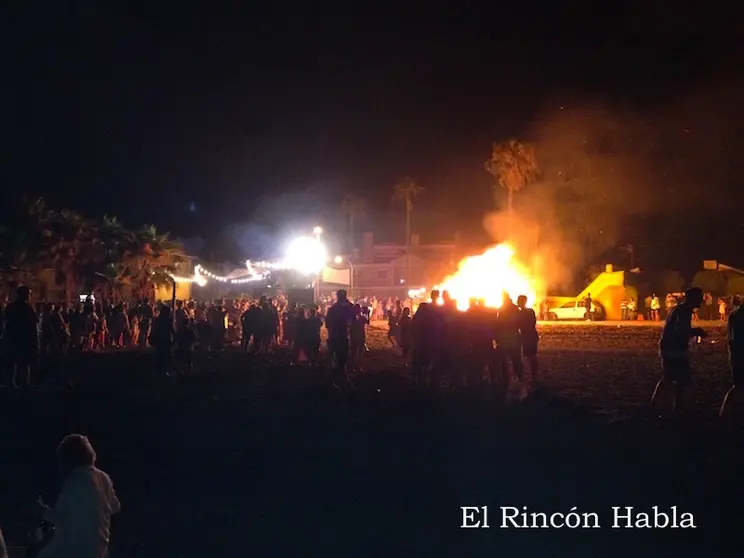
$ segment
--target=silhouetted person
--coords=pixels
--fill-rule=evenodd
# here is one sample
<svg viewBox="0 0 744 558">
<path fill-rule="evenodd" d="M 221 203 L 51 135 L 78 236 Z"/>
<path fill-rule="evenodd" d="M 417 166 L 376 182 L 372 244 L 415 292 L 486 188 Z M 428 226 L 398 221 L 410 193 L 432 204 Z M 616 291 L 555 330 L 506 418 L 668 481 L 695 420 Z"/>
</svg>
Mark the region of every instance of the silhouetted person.
<svg viewBox="0 0 744 558">
<path fill-rule="evenodd" d="M 348 382 L 347 367 L 350 355 L 350 328 L 355 318 L 354 309 L 347 297 L 347 293 L 344 289 L 337 291 L 337 300 L 330 308 L 326 316 L 325 324 L 328 331 L 328 345 L 335 359 L 334 376 L 339 379 L 343 379 Z"/>
<path fill-rule="evenodd" d="M 31 291 L 26 285 L 17 288 L 17 299 L 7 306 L 5 313 L 6 325 L 8 375 L 11 375 L 13 387 L 31 388 L 31 375 L 37 364 L 39 347 L 38 342 L 38 316 L 30 303 Z"/>
<path fill-rule="evenodd" d="M 227 312 L 224 307 L 224 301 L 220 301 L 209 311 L 209 319 L 212 330 L 212 350 L 219 350 L 223 348 L 226 336 L 227 326 L 226 322 Z"/>
<path fill-rule="evenodd" d="M 175 336 L 173 325 L 173 318 L 170 307 L 163 306 L 158 316 L 152 323 L 150 335 L 150 345 L 155 348 L 156 360 L 156 367 L 159 372 L 169 373 L 170 369 L 172 353 Z"/>
<path fill-rule="evenodd" d="M 176 348 L 175 352 L 178 370 L 180 372 L 189 374 L 193 372 L 193 357 L 194 347 L 197 341 L 197 334 L 191 326 L 190 321 L 188 317 L 182 317 L 179 323 L 175 338 Z"/>
<path fill-rule="evenodd" d="M 665 384 L 672 382 L 674 386 L 672 413 L 676 412 L 679 400 L 690 381 L 691 369 L 688 352 L 690 337 L 706 337 L 706 332 L 701 328 L 693 328 L 691 324 L 694 310 L 700 307 L 704 298 L 701 288 L 694 287 L 687 290 L 683 301 L 671 311 L 666 320 L 660 343 L 660 352 L 663 374 L 656 386 L 650 402 L 654 404 L 658 395 Z"/>
<path fill-rule="evenodd" d="M 139 334 L 138 345 L 141 347 L 145 347 L 148 339 L 149 339 L 150 330 L 154 316 L 153 309 L 147 298 L 143 298 L 143 299 L 137 310 L 139 317 Z"/>
<path fill-rule="evenodd" d="M 317 365 L 320 351 L 321 339 L 321 328 L 323 323 L 322 319 L 318 314 L 317 308 L 311 307 L 309 311 L 309 316 L 307 320 L 308 338 L 308 358 L 311 364 Z"/>
<path fill-rule="evenodd" d="M 502 368 L 503 380 L 505 381 L 504 394 L 508 394 L 509 388 L 515 379 L 520 380 L 520 399 L 524 399 L 528 393 L 524 380 L 522 357 L 522 344 L 520 330 L 520 309 L 515 305 L 510 297 L 505 294 L 498 314 L 497 337 L 497 357 Z M 508 368 L 511 364 L 511 374 Z"/>
<path fill-rule="evenodd" d="M 408 367 L 411 355 L 412 341 L 412 321 L 410 308 L 406 307 L 403 310 L 399 325 L 400 327 L 400 344 L 402 351 L 402 355 L 404 363 L 404 367 Z"/>
<path fill-rule="evenodd" d="M 585 319 L 590 321 L 593 320 L 592 305 L 593 300 L 592 302 L 591 294 L 589 293 L 588 292 L 587 296 L 584 301 L 585 315 Z"/>
<path fill-rule="evenodd" d="M 360 304 L 354 304 L 354 319 L 352 322 L 350 330 L 351 361 L 353 369 L 358 372 L 363 372 L 362 363 L 364 353 L 364 349 L 366 345 L 366 328 L 368 324 L 367 315 L 363 312 Z M 400 332 L 398 331 L 396 335 L 397 341 L 400 342 Z M 395 320 L 399 326 L 400 317 Z"/>
<path fill-rule="evenodd" d="M 724 416 L 727 405 L 733 399 L 735 399 L 737 385 L 744 385 L 744 306 L 737 304 L 735 310 L 731 312 L 728 318 L 728 339 L 730 363 L 732 378 L 732 386 L 726 394 L 723 401 L 719 412 L 720 416 Z"/>
<path fill-rule="evenodd" d="M 528 296 L 520 295 L 517 300 L 517 304 L 520 309 L 520 329 L 522 344 L 522 353 L 528 364 L 531 378 L 530 385 L 531 390 L 539 388 L 539 365 L 537 356 L 539 337 L 536 328 L 536 316 L 534 310 L 526 306 Z"/>
<path fill-rule="evenodd" d="M 444 343 L 444 317 L 438 306 L 440 292 L 436 289 L 431 292 L 431 302 L 424 302 L 420 304 L 412 320 L 412 334 L 414 350 L 413 359 L 414 378 L 418 386 L 431 382 L 436 373 L 436 368 L 440 366 L 441 356 L 443 352 L 442 343 Z"/>
</svg>

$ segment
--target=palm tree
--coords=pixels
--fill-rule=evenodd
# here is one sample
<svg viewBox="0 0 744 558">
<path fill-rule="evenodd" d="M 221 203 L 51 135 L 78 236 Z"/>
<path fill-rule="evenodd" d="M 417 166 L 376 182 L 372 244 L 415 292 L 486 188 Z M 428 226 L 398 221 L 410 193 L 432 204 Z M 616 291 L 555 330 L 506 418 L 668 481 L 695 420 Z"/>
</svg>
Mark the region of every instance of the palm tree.
<svg viewBox="0 0 744 558">
<path fill-rule="evenodd" d="M 7 288 L 11 283 L 20 284 L 27 284 L 34 279 L 44 270 L 53 269 L 54 266 L 50 260 L 50 247 L 53 243 L 53 224 L 56 214 L 42 197 L 32 200 L 24 199 L 13 213 L 11 218 L 5 221 L 0 228 L 0 278 L 3 288 Z"/>
<path fill-rule="evenodd" d="M 134 234 L 135 248 L 133 255 L 135 266 L 139 271 L 140 279 L 143 290 L 151 284 L 161 285 L 166 284 L 171 285 L 170 273 L 176 272 L 176 266 L 187 260 L 183 247 L 180 243 L 170 240 L 168 233 L 160 234 L 153 225 L 145 225 Z"/>
<path fill-rule="evenodd" d="M 65 299 L 68 304 L 72 302 L 74 294 L 79 291 L 95 270 L 97 264 L 93 250 L 96 236 L 94 224 L 76 212 L 64 210 L 55 215 L 52 238 L 49 247 L 49 260 L 57 271 L 57 275 L 64 283 Z"/>
<path fill-rule="evenodd" d="M 365 215 L 367 206 L 366 205 L 366 200 L 354 194 L 348 194 L 342 201 L 341 210 L 347 219 L 349 239 L 350 239 L 350 246 L 352 250 L 355 248 L 355 243 L 354 228 L 355 220 Z"/>
<path fill-rule="evenodd" d="M 26 283 L 29 277 L 35 275 L 37 271 L 39 253 L 34 251 L 36 239 L 31 237 L 34 231 L 6 225 L 0 227 L 0 285 L 4 288 L 12 283 L 19 284 Z"/>
<path fill-rule="evenodd" d="M 539 173 L 539 169 L 533 145 L 515 140 L 509 140 L 499 143 L 494 142 L 490 159 L 485 162 L 485 168 L 495 178 L 494 193 L 496 198 L 498 186 L 506 189 L 508 193 L 508 209 L 510 225 L 513 212 L 513 199 L 514 193 L 531 184 L 536 180 Z"/>
<path fill-rule="evenodd" d="M 411 258 L 410 251 L 411 229 L 411 214 L 413 207 L 413 201 L 416 197 L 424 192 L 424 188 L 421 186 L 410 177 L 406 177 L 395 185 L 392 198 L 393 202 L 404 203 L 406 212 L 406 243 L 407 269 L 406 284 L 410 283 L 411 273 Z"/>
</svg>

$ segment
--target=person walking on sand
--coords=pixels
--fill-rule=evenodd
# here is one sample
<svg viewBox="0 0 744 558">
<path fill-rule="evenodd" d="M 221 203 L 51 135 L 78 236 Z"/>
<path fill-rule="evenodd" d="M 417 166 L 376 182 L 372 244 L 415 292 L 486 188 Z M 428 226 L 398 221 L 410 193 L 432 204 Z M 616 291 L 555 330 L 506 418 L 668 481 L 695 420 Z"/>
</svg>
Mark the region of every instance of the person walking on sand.
<svg viewBox="0 0 744 558">
<path fill-rule="evenodd" d="M 703 294 L 701 288 L 693 287 L 686 291 L 683 301 L 671 311 L 667 317 L 660 341 L 660 353 L 662 368 L 662 377 L 656 385 L 651 400 L 651 405 L 655 404 L 658 396 L 664 386 L 671 382 L 674 386 L 673 396 L 672 413 L 677 413 L 679 401 L 690 381 L 691 369 L 688 352 L 690 339 L 694 337 L 706 337 L 706 332 L 701 328 L 693 328 L 691 324 L 694 310 L 700 307 L 703 301 Z"/>
</svg>

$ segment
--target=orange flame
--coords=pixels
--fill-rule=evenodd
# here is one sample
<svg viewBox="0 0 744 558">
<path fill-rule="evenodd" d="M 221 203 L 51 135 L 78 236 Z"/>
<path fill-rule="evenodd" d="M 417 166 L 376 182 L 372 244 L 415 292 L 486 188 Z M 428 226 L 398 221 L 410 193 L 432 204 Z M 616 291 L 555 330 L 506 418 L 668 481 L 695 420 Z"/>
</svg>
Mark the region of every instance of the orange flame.
<svg viewBox="0 0 744 558">
<path fill-rule="evenodd" d="M 456 301 L 459 310 L 467 310 L 471 299 L 481 300 L 486 307 L 498 308 L 502 305 L 504 292 L 508 294 L 515 302 L 519 295 L 527 295 L 527 305 L 531 307 L 537 302 L 537 294 L 540 290 L 540 282 L 535 279 L 526 267 L 517 260 L 514 248 L 507 244 L 500 244 L 486 250 L 481 254 L 464 258 L 458 265 L 458 271 L 445 279 L 437 288 L 441 292 L 448 291 L 452 299 Z"/>
</svg>

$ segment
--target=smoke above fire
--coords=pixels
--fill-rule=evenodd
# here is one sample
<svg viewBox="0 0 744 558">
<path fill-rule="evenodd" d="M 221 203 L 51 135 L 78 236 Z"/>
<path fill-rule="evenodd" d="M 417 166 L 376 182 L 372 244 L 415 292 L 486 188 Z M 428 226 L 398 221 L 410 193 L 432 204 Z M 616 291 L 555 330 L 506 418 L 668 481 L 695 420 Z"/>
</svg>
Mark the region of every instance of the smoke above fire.
<svg viewBox="0 0 744 558">
<path fill-rule="evenodd" d="M 740 83 L 729 83 L 697 91 L 688 91 L 660 106 L 650 106 L 644 110 L 585 98 L 563 103 L 554 102 L 537 116 L 523 137 L 534 146 L 540 172 L 538 180 L 515 193 L 512 217 L 503 209 L 484 216 L 484 227 L 495 243 L 508 241 L 514 246 L 519 259 L 553 288 L 564 289 L 592 263 L 611 248 L 617 248 L 629 242 L 628 226 L 635 218 L 685 212 L 703 215 L 707 212 L 720 213 L 734 209 L 720 204 L 724 191 L 737 181 L 736 140 L 744 131 L 744 105 L 737 101 L 744 89 Z M 498 187 L 493 194 L 494 206 L 503 208 L 506 204 L 507 192 Z M 610 263 L 626 264 L 624 260 Z"/>
</svg>

